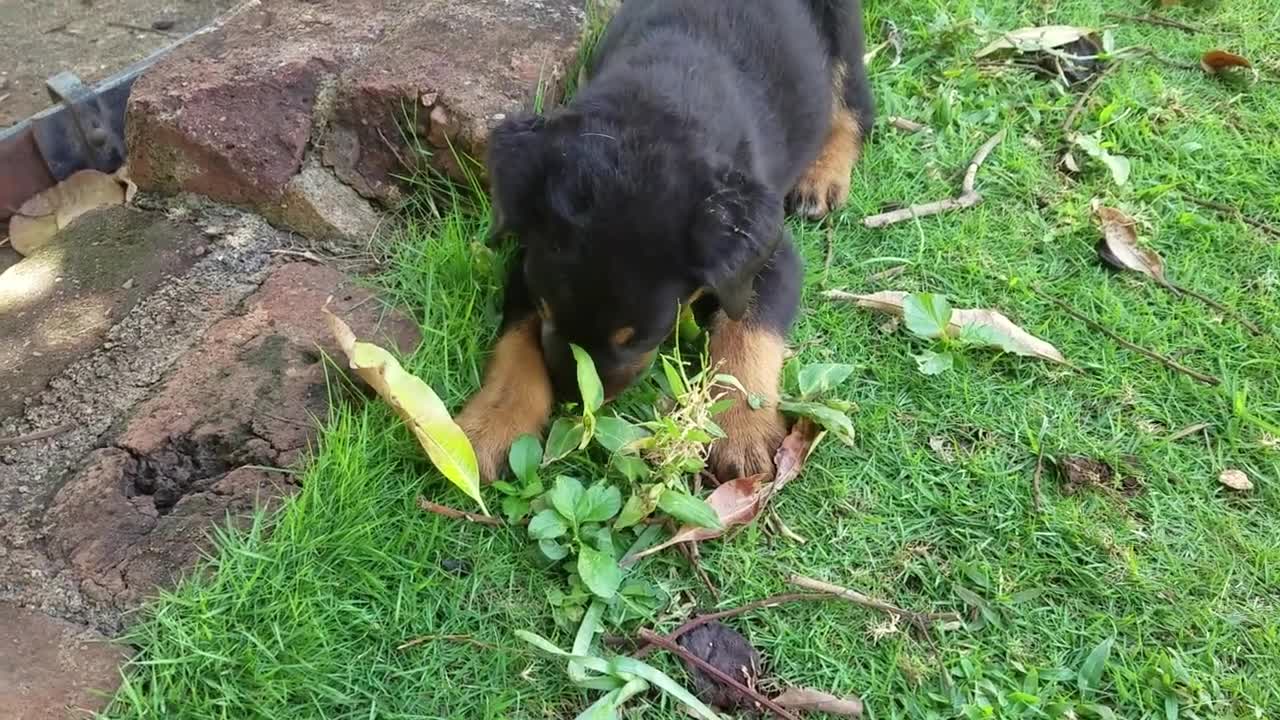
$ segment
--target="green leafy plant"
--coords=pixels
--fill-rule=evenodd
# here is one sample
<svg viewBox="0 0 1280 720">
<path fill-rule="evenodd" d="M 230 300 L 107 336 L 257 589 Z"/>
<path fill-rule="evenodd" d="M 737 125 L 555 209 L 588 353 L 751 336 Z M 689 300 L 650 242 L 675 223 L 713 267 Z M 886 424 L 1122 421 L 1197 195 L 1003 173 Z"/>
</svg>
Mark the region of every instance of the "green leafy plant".
<svg viewBox="0 0 1280 720">
<path fill-rule="evenodd" d="M 809 418 L 833 434 L 846 444 L 852 445 L 854 441 L 854 425 L 848 414 L 854 406 L 846 401 L 824 397 L 850 377 L 856 368 L 849 364 L 820 363 L 800 367 L 789 374 L 794 376 L 794 384 L 798 390 L 797 394 L 786 394 L 778 404 L 783 412 L 796 416 Z M 786 371 L 792 371 L 790 365 Z"/>
</svg>

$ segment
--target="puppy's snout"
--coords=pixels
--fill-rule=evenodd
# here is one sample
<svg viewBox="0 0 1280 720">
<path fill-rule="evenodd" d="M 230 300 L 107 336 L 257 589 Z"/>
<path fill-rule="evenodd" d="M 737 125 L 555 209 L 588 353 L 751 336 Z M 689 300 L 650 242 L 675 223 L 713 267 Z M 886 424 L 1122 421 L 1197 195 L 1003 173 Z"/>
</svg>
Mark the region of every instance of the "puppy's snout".
<svg viewBox="0 0 1280 720">
<path fill-rule="evenodd" d="M 543 353 L 557 396 L 564 399 L 577 399 L 579 395 L 576 361 L 569 344 L 556 331 L 552 323 L 544 322 L 542 328 L 542 343 Z M 638 357 L 623 358 L 609 357 L 600 357 L 598 353 L 591 356 L 602 383 L 606 400 L 612 400 L 632 384 L 651 361 L 656 351 L 649 351 Z"/>
</svg>

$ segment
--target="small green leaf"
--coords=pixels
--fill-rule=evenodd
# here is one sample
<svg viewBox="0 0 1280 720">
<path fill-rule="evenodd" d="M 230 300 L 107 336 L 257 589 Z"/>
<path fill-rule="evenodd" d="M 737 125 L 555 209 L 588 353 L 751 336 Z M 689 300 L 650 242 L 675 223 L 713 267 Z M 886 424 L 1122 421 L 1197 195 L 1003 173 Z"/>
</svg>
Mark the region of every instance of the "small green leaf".
<svg viewBox="0 0 1280 720">
<path fill-rule="evenodd" d="M 562 545 L 551 539 L 544 539 L 539 541 L 538 545 L 540 550 L 544 556 L 553 561 L 558 561 L 563 559 L 568 556 L 569 550 L 566 546 Z"/>
<path fill-rule="evenodd" d="M 670 361 L 667 357 L 663 357 L 662 360 L 664 375 L 670 390 L 673 395 L 678 398 L 682 396 L 686 393 L 686 388 L 680 373 Z"/>
<path fill-rule="evenodd" d="M 600 483 L 596 483 L 586 490 L 576 505 L 575 514 L 577 522 L 582 524 L 597 522 L 604 522 L 614 517 L 622 506 L 621 494 L 618 488 Z"/>
<path fill-rule="evenodd" d="M 1109 637 L 1094 647 L 1085 660 L 1078 673 L 1078 685 L 1082 696 L 1088 696 L 1099 688 L 1106 664 L 1114 641 L 1114 637 Z"/>
<path fill-rule="evenodd" d="M 508 523 L 514 524 L 523 518 L 530 510 L 530 502 L 526 499 L 515 496 L 507 496 L 503 498 L 502 507 L 503 514 Z"/>
<path fill-rule="evenodd" d="M 532 435 L 525 434 L 516 439 L 509 452 L 509 463 L 514 475 L 526 484 L 530 484 L 537 479 L 537 470 L 542 461 L 542 449 L 538 438 Z"/>
<path fill-rule="evenodd" d="M 581 482 L 575 478 L 561 475 L 557 477 L 555 483 L 546 496 L 549 503 L 565 520 L 574 525 L 580 524 L 583 519 L 576 517 L 576 510 L 583 499 L 585 491 Z"/>
<path fill-rule="evenodd" d="M 945 296 L 929 293 L 908 294 L 903 301 L 903 315 L 906 326 L 914 334 L 921 338 L 932 339 L 940 338 L 946 335 L 952 313 L 952 309 Z"/>
<path fill-rule="evenodd" d="M 624 673 L 647 681 L 693 711 L 694 715 L 705 720 L 721 720 L 720 716 L 704 704 L 695 696 L 664 673 L 642 662 L 629 657 L 619 656 L 608 662 L 614 673 Z"/>
<path fill-rule="evenodd" d="M 564 536 L 568 529 L 566 522 L 555 510 L 548 508 L 535 515 L 529 523 L 528 532 L 531 538 L 538 540 L 549 540 Z"/>
<path fill-rule="evenodd" d="M 585 427 L 581 418 L 559 418 L 553 424 L 548 435 L 543 463 L 544 466 L 564 458 L 579 448 L 585 436 Z"/>
<path fill-rule="evenodd" d="M 1166 720 L 1178 720 L 1179 714 L 1179 703 L 1177 697 L 1171 693 L 1164 696 L 1164 707 Z"/>
<path fill-rule="evenodd" d="M 603 405 L 604 399 L 603 387 L 591 356 L 584 349 L 571 343 L 571 349 L 575 359 L 577 372 L 577 381 L 584 405 L 585 414 L 591 415 Z"/>
<path fill-rule="evenodd" d="M 505 481 L 496 481 L 491 484 L 492 487 L 505 495 L 518 496 L 521 494 L 521 489 Z"/>
<path fill-rule="evenodd" d="M 855 445 L 855 431 L 853 423 L 847 414 L 824 404 L 812 402 L 802 402 L 783 400 L 778 405 L 784 413 L 810 418 L 827 430 L 831 432 L 843 443 L 850 446 Z"/>
<path fill-rule="evenodd" d="M 596 419 L 596 428 L 595 441 L 607 450 L 614 453 L 631 451 L 631 444 L 651 436 L 650 432 L 621 418 L 603 416 Z"/>
<path fill-rule="evenodd" d="M 601 598 L 607 600 L 614 597 L 622 580 L 622 572 L 616 560 L 608 555 L 585 544 L 580 548 L 577 565 L 578 573 L 583 582 L 592 593 Z"/>
<path fill-rule="evenodd" d="M 1072 142 L 1092 157 L 1104 163 L 1108 168 L 1116 184 L 1122 186 L 1126 184 L 1130 174 L 1131 164 L 1128 158 L 1111 154 L 1104 146 L 1099 136 L 1076 133 L 1072 137 Z"/>
<path fill-rule="evenodd" d="M 827 392 L 845 381 L 855 371 L 855 366 L 848 364 L 823 363 L 806 366 L 799 372 L 798 383 L 800 394 L 805 401 Z"/>
<path fill-rule="evenodd" d="M 1107 706 L 1099 704 L 1082 703 L 1076 706 L 1076 710 L 1090 716 L 1096 717 L 1100 720 L 1116 720 L 1115 713 Z"/>
<path fill-rule="evenodd" d="M 751 393 L 747 389 L 735 376 L 721 373 L 714 376 L 716 382 L 722 385 L 727 385 L 739 391 L 746 399 L 749 405 L 753 410 L 757 410 L 763 407 L 765 403 L 765 399 L 758 395 Z M 731 395 L 727 398 L 734 402 L 737 398 Z"/>
<path fill-rule="evenodd" d="M 652 498 L 652 494 L 642 489 L 630 495 L 614 524 L 615 528 L 622 529 L 632 526 L 648 517 L 657 506 L 657 500 Z"/>
<path fill-rule="evenodd" d="M 954 361 L 953 355 L 949 352 L 940 353 L 930 350 L 925 350 L 921 354 L 913 356 L 916 360 L 919 371 L 923 374 L 932 376 L 940 374 L 952 368 Z"/>
<path fill-rule="evenodd" d="M 614 467 L 630 482 L 637 482 L 647 478 L 651 471 L 646 462 L 642 458 L 631 456 L 614 456 L 611 462 Z"/>
<path fill-rule="evenodd" d="M 668 488 L 660 495 L 657 503 L 658 507 L 671 516 L 684 523 L 704 528 L 717 530 L 722 528 L 722 524 L 716 512 L 703 500 L 689 494 Z"/>
</svg>

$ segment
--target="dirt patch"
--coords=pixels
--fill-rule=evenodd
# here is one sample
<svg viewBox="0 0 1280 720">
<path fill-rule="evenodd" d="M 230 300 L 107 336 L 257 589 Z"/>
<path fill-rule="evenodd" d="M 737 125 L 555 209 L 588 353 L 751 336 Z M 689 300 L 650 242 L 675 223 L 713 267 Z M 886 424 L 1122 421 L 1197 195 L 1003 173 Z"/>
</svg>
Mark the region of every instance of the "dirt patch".
<svg viewBox="0 0 1280 720">
<path fill-rule="evenodd" d="M 96 4 L 84 0 L 43 0 L 39 2 L 0 2 L 0 35 L 6 40 L 0 46 L 0 99 L 0 128 L 12 125 L 47 107 L 49 100 L 44 84 L 47 78 L 63 70 L 75 72 L 86 84 L 101 80 L 203 26 L 235 4 L 237 0 L 123 0 Z"/>
</svg>

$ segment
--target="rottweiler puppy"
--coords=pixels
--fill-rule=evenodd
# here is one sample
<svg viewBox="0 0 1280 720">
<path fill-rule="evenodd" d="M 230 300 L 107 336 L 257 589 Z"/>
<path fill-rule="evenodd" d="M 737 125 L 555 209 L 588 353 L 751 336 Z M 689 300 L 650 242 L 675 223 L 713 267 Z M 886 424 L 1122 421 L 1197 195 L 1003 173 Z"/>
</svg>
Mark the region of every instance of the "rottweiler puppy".
<svg viewBox="0 0 1280 720">
<path fill-rule="evenodd" d="M 786 429 L 777 401 L 786 338 L 798 308 L 803 268 L 784 224 L 785 208 L 819 219 L 847 200 L 853 167 L 873 122 L 873 103 L 863 63 L 862 15 L 859 0 L 626 0 L 609 24 L 588 67 L 587 81 L 568 105 L 546 115 L 511 116 L 492 132 L 487 159 L 494 216 L 493 237 L 515 234 L 519 248 L 505 287 L 502 329 L 480 390 L 457 418 L 476 449 L 483 477 L 492 479 L 502 472 L 510 444 L 523 433 L 541 433 L 557 397 L 573 398 L 577 392 L 571 342 L 589 351 L 611 398 L 633 381 L 672 332 L 682 305 L 690 304 L 709 331 L 711 360 L 767 403 L 753 410 L 743 396 L 717 420 L 727 435 L 711 447 L 710 466 L 721 480 L 767 471 Z"/>
</svg>

